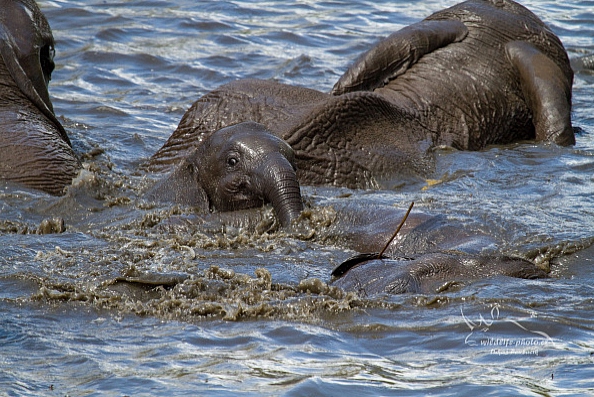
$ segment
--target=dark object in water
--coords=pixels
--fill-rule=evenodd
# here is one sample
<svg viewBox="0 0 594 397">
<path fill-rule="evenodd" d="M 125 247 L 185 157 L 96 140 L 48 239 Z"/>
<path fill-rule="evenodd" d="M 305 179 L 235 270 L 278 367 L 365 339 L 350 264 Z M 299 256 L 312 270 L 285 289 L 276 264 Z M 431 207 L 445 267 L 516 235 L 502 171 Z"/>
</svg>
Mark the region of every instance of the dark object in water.
<svg viewBox="0 0 594 397">
<path fill-rule="evenodd" d="M 493 256 L 446 253 L 433 253 L 425 254 L 412 258 L 389 259 L 384 257 L 377 259 L 377 253 L 361 254 L 348 259 L 333 270 L 332 275 L 332 285 L 338 286 L 346 291 L 353 291 L 365 296 L 384 293 L 397 294 L 410 292 L 431 293 L 443 291 L 453 285 L 498 275 L 528 279 L 547 278 L 548 274 L 531 262 L 523 259 L 504 256 Z"/>
</svg>

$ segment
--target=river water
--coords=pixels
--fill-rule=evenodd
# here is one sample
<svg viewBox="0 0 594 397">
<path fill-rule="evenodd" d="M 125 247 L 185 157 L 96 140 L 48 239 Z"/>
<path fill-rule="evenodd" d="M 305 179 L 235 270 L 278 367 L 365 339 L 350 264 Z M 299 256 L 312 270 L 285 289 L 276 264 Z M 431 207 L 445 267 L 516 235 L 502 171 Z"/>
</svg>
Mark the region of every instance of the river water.
<svg viewBox="0 0 594 397">
<path fill-rule="evenodd" d="M 582 395 L 594 392 L 594 176 L 593 73 L 575 74 L 573 123 L 580 130 L 574 148 L 529 143 L 496 147 L 480 152 L 439 152 L 435 182 L 387 191 L 356 191 L 302 187 L 310 213 L 304 233 L 286 233 L 275 228 L 270 209 L 255 210 L 256 228 L 242 229 L 223 216 L 197 217 L 185 208 L 155 208 L 138 198 L 151 181 L 137 168 L 165 142 L 190 104 L 209 90 L 239 78 L 256 77 L 328 91 L 350 62 L 376 40 L 455 2 L 450 0 L 402 1 L 158 1 L 39 1 L 57 40 L 56 70 L 49 89 L 54 106 L 86 168 L 65 198 L 54 198 L 13 186 L 0 187 L 0 396 L 285 395 L 439 395 Z M 331 269 L 353 254 L 332 223 L 341 208 L 405 208 L 414 200 L 416 209 L 498 236 L 498 252 L 523 256 L 551 269 L 550 280 L 487 279 L 440 293 L 364 298 L 327 286 Z M 554 29 L 572 57 L 594 52 L 594 1 L 529 0 L 524 3 Z M 127 282 L 139 275 L 167 276 L 178 281 L 156 288 Z M 44 219 L 63 218 L 67 230 L 59 234 L 35 234 Z"/>
</svg>

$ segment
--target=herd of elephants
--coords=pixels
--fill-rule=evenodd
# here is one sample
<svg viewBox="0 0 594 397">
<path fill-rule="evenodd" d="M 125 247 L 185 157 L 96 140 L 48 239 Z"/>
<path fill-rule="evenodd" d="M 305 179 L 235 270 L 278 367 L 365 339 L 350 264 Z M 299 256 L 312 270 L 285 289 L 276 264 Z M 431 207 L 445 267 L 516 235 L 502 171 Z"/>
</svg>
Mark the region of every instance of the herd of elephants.
<svg viewBox="0 0 594 397">
<path fill-rule="evenodd" d="M 458 150 L 481 150 L 489 145 L 534 140 L 562 146 L 576 143 L 570 117 L 573 76 L 575 68 L 594 68 L 594 55 L 570 60 L 559 38 L 532 12 L 511 0 L 469 0 L 434 14 L 385 38 L 361 55 L 328 92 L 261 80 L 238 80 L 219 87 L 198 99 L 187 111 L 166 143 L 141 167 L 143 172 L 160 175 L 158 182 L 144 194 L 148 200 L 192 207 L 199 213 L 242 210 L 270 204 L 283 228 L 292 228 L 304 208 L 300 186 L 306 185 L 372 189 L 390 188 L 399 179 L 428 177 L 435 169 L 434 148 L 452 147 Z M 0 179 L 55 195 L 62 195 L 83 166 L 66 133 L 54 113 L 47 86 L 54 68 L 54 40 L 47 20 L 33 0 L 0 0 Z M 547 277 L 547 273 L 531 262 L 520 258 L 448 250 L 451 246 L 399 260 L 373 254 L 359 255 L 334 270 L 332 283 L 346 290 L 371 294 L 429 290 L 436 283 L 496 275 L 530 278 Z M 412 233 L 421 221 L 412 215 L 402 233 Z"/>
</svg>

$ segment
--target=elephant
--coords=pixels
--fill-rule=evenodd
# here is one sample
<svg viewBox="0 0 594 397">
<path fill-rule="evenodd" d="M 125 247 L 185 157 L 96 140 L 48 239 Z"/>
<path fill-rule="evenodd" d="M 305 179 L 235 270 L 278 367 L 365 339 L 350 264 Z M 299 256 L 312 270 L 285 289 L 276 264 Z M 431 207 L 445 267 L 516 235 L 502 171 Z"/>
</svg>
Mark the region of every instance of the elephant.
<svg viewBox="0 0 594 397">
<path fill-rule="evenodd" d="M 143 196 L 148 200 L 179 204 L 193 207 L 203 213 L 210 211 L 235 211 L 261 206 L 266 203 L 271 203 L 282 226 L 289 226 L 292 219 L 296 218 L 303 209 L 300 188 L 295 172 L 294 159 L 294 152 L 288 144 L 265 129 L 263 125 L 253 122 L 245 122 L 221 129 L 209 136 L 166 177 L 158 182 Z"/>
<path fill-rule="evenodd" d="M 434 215 L 420 211 L 411 212 L 412 204 L 406 214 L 390 205 L 375 205 L 357 209 L 353 205 L 343 204 L 338 208 L 335 222 L 325 233 L 325 238 L 333 238 L 343 246 L 361 253 L 344 261 L 332 271 L 330 284 L 349 292 L 355 292 L 362 296 L 370 296 L 379 294 L 426 293 L 442 292 L 454 286 L 493 276 L 504 276 L 528 279 L 548 278 L 548 272 L 523 258 L 506 256 L 499 253 L 502 241 L 488 232 L 484 226 L 458 222 L 441 215 Z"/>
<path fill-rule="evenodd" d="M 433 215 L 422 212 L 409 212 L 403 217 L 403 212 L 390 206 L 379 205 L 354 212 L 350 205 L 343 205 L 338 212 L 335 228 L 339 230 L 340 242 L 348 248 L 363 252 L 344 261 L 332 271 L 330 284 L 349 292 L 355 292 L 362 296 L 371 296 L 379 294 L 424 293 L 443 292 L 454 286 L 493 276 L 503 276 L 527 279 L 548 278 L 548 272 L 526 259 L 502 255 L 497 252 L 500 242 L 496 237 L 485 232 L 481 226 L 475 228 L 452 221 L 441 215 Z M 398 227 L 396 237 L 391 239 L 399 219 L 402 228 Z M 331 230 L 325 233 L 334 234 Z"/>
<path fill-rule="evenodd" d="M 434 14 L 422 21 L 395 32 L 362 54 L 337 82 L 330 93 L 270 81 L 251 79 L 230 82 L 202 96 L 189 108 L 168 140 L 148 161 L 145 168 L 156 173 L 169 172 L 210 135 L 222 128 L 248 121 L 259 122 L 294 149 L 298 180 L 301 185 L 341 186 L 356 189 L 391 188 L 426 177 L 435 171 L 434 149 L 445 146 L 461 150 L 480 150 L 492 144 L 504 144 L 524 140 L 570 145 L 576 143 L 570 117 L 573 73 L 566 51 L 557 36 L 533 13 L 511 0 L 470 0 Z"/>
<path fill-rule="evenodd" d="M 68 135 L 54 113 L 48 90 L 48 86 L 54 66 L 54 41 L 49 24 L 33 0 L 0 0 L 0 83 L 2 87 L 0 95 L 0 180 L 12 182 L 55 195 L 61 195 L 64 189 L 78 173 L 81 165 L 72 148 Z"/>
<path fill-rule="evenodd" d="M 396 258 L 392 259 L 370 254 L 358 255 L 342 263 L 333 270 L 331 284 L 349 292 L 355 292 L 363 296 L 370 296 L 379 294 L 424 293 L 433 293 L 445 291 L 453 285 L 494 276 L 506 276 L 527 279 L 547 278 L 548 274 L 531 262 L 524 259 L 505 256 L 487 255 L 474 255 L 457 253 L 439 252 L 423 254 L 412 258 Z"/>
<path fill-rule="evenodd" d="M 324 242 L 361 252 L 376 252 L 358 254 L 344 261 L 331 272 L 328 283 L 347 292 L 354 292 L 363 297 L 372 297 L 379 294 L 393 294 L 416 293 L 430 294 L 442 292 L 488 277 L 501 276 L 528 279 L 549 278 L 549 273 L 526 259 L 496 253 L 498 241 L 493 237 L 480 231 L 481 227 L 473 230 L 466 225 L 458 224 L 439 215 L 435 216 L 421 211 L 411 212 L 396 238 L 381 255 L 377 254 L 386 244 L 395 227 L 402 218 L 403 212 L 391 206 L 383 205 L 366 206 L 335 203 L 336 217 L 326 231 L 322 228 L 316 230 L 315 242 Z M 170 287 L 184 281 L 189 275 L 162 273 L 137 274 L 133 273 L 117 278 L 106 285 L 108 289 L 132 296 L 139 301 L 159 295 L 149 291 L 157 285 Z M 196 219 L 181 217 L 171 220 L 168 227 L 184 227 L 187 219 L 191 225 Z M 238 212 L 212 214 L 216 216 L 229 215 L 224 224 L 238 219 Z"/>
<path fill-rule="evenodd" d="M 317 230 L 317 238 L 322 241 L 343 247 L 360 253 L 371 252 L 379 252 L 386 248 L 384 252 L 387 257 L 397 257 L 423 254 L 437 252 L 459 252 L 472 255 L 491 253 L 497 250 L 501 243 L 497 237 L 489 233 L 487 228 L 481 224 L 473 226 L 469 224 L 462 224 L 441 214 L 436 214 L 421 210 L 416 210 L 407 215 L 406 220 L 395 239 L 386 246 L 398 225 L 405 215 L 405 211 L 386 204 L 367 203 L 363 206 L 354 200 L 341 199 L 332 202 L 331 206 L 335 214 L 330 225 L 321 230 Z"/>
</svg>

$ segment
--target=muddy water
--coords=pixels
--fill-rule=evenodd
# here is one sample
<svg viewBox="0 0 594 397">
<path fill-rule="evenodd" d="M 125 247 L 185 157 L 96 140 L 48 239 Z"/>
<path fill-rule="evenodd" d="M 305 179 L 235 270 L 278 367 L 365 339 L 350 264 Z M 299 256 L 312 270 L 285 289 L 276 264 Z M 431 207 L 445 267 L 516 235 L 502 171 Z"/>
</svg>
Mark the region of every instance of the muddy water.
<svg viewBox="0 0 594 397">
<path fill-rule="evenodd" d="M 269 208 L 228 216 L 198 216 L 183 208 L 154 207 L 140 198 L 152 179 L 136 170 L 165 141 L 189 105 L 207 91 L 237 78 L 258 77 L 327 91 L 355 57 L 378 38 L 454 3 L 450 1 L 298 2 L 198 2 L 178 0 L 131 2 L 40 1 L 57 39 L 56 67 L 50 91 L 54 105 L 86 167 L 65 197 L 58 199 L 4 184 L 0 191 L 0 395 L 112 396 L 133 395 L 427 395 L 577 395 L 594 390 L 594 273 L 594 198 L 594 120 L 592 116 L 593 74 L 581 73 L 575 77 L 573 122 L 580 130 L 575 148 L 528 144 L 494 147 L 479 153 L 439 152 L 435 181 L 377 192 L 304 187 L 308 210 L 297 233 L 280 231 Z M 484 280 L 442 293 L 367 298 L 345 293 L 327 285 L 332 268 L 354 253 L 341 220 L 346 212 L 369 220 L 371 233 L 386 212 L 404 210 L 414 199 L 415 209 L 496 237 L 495 251 L 522 256 L 551 269 L 552 279 L 531 281 L 502 278 Z M 529 1 L 524 3 L 546 21 L 561 38 L 572 57 L 594 52 L 594 15 L 592 2 Z M 38 234 L 39 229 L 50 231 L 54 217 L 64 219 L 64 233 Z"/>
</svg>

